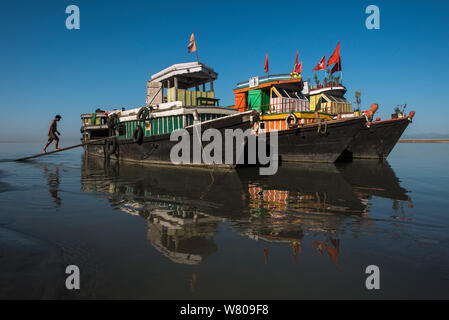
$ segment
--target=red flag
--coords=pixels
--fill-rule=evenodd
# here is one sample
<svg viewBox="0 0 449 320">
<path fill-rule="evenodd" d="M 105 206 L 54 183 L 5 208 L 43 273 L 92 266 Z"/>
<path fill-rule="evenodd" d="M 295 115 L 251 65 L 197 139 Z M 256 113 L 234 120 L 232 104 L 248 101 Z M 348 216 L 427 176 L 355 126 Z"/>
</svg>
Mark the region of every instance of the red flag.
<svg viewBox="0 0 449 320">
<path fill-rule="evenodd" d="M 326 67 L 326 62 L 325 55 L 320 61 L 318 64 L 313 70 L 314 71 L 324 70 Z"/>
<path fill-rule="evenodd" d="M 192 33 L 190 38 L 190 42 L 187 48 L 188 48 L 188 53 L 193 52 L 197 51 L 196 50 L 196 45 L 194 35 L 194 33 Z"/>
<path fill-rule="evenodd" d="M 301 62 L 295 66 L 295 72 L 299 74 L 301 74 L 302 70 L 302 62 Z"/>
<path fill-rule="evenodd" d="M 332 261 L 333 261 L 337 268 L 338 268 L 338 250 L 335 248 L 333 248 L 327 244 L 326 245 L 326 250 L 330 257 Z"/>
<path fill-rule="evenodd" d="M 302 62 L 298 64 L 298 55 L 299 51 L 297 50 L 295 61 L 294 69 L 293 69 L 292 73 L 298 73 L 300 74 L 302 70 Z"/>
<path fill-rule="evenodd" d="M 268 73 L 269 69 L 268 58 L 268 54 L 267 52 L 264 66 L 265 72 L 266 73 Z"/>
<path fill-rule="evenodd" d="M 333 64 L 338 62 L 340 57 L 340 42 L 339 42 L 331 57 L 329 58 L 328 62 L 328 66 L 332 65 Z"/>
<path fill-rule="evenodd" d="M 338 64 L 335 64 L 331 71 L 331 74 L 335 73 L 333 72 L 341 71 L 341 60 L 340 57 L 337 63 Z"/>
</svg>

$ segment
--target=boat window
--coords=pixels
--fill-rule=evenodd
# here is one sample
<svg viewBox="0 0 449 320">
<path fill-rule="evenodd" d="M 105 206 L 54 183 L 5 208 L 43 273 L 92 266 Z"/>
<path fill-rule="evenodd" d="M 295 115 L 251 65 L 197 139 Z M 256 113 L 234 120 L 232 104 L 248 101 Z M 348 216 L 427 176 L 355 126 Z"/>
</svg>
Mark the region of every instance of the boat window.
<svg viewBox="0 0 449 320">
<path fill-rule="evenodd" d="M 271 98 L 280 98 L 281 96 L 278 91 L 274 86 L 271 91 Z"/>
</svg>

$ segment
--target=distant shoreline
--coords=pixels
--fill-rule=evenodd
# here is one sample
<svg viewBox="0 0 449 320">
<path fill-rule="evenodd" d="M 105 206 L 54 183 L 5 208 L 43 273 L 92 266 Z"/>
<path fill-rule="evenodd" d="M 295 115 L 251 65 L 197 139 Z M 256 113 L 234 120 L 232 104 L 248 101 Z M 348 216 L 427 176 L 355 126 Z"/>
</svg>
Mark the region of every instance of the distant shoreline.
<svg viewBox="0 0 449 320">
<path fill-rule="evenodd" d="M 402 143 L 449 143 L 449 138 L 445 138 L 447 139 L 401 139 L 397 142 Z"/>
</svg>

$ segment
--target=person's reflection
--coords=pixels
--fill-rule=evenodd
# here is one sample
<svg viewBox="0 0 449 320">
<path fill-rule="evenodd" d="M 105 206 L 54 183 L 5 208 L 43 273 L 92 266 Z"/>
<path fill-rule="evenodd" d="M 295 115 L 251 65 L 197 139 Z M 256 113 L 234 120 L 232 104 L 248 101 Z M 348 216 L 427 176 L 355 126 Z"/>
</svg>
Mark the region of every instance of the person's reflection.
<svg viewBox="0 0 449 320">
<path fill-rule="evenodd" d="M 53 200 L 57 207 L 61 207 L 61 199 L 58 195 L 60 181 L 59 174 L 59 168 L 55 166 L 55 170 L 54 172 L 50 172 L 45 164 L 42 166 L 44 175 L 47 177 L 48 190 Z"/>
<path fill-rule="evenodd" d="M 293 249 L 294 263 L 297 267 L 298 263 L 297 262 L 297 257 L 300 252 L 301 254 L 301 249 L 300 242 L 296 241 L 292 241 L 290 244 Z"/>
</svg>

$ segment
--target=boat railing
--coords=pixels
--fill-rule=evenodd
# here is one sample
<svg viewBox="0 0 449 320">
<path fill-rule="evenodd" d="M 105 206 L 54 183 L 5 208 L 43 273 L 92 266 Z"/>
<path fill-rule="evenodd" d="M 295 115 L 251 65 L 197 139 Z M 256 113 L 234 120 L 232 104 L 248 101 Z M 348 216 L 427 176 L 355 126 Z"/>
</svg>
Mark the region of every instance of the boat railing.
<svg viewBox="0 0 449 320">
<path fill-rule="evenodd" d="M 305 99 L 291 98 L 283 97 L 278 98 L 270 98 L 270 113 L 274 113 L 297 112 L 310 111 L 309 101 Z"/>
<path fill-rule="evenodd" d="M 336 81 L 332 81 L 330 82 L 325 82 L 323 85 L 322 83 L 316 84 L 311 84 L 309 87 L 309 89 L 313 90 L 316 89 L 328 88 L 333 87 L 342 86 L 344 85 Z"/>
<path fill-rule="evenodd" d="M 308 99 L 304 99 L 288 98 L 283 97 L 279 98 L 270 98 L 270 104 L 248 106 L 244 108 L 240 108 L 239 111 L 243 112 L 244 111 L 255 110 L 260 111 L 264 111 L 268 113 L 280 113 L 301 112 L 305 112 L 310 111 L 310 105 Z"/>
<path fill-rule="evenodd" d="M 289 74 L 275 74 L 273 75 L 268 75 L 260 77 L 258 77 L 259 81 L 259 82 L 263 82 L 271 80 L 275 80 L 285 78 L 291 78 L 291 75 Z M 244 85 L 249 83 L 248 79 L 247 81 L 245 81 L 237 83 L 237 87 Z M 294 79 L 293 77 L 292 79 Z"/>
</svg>

